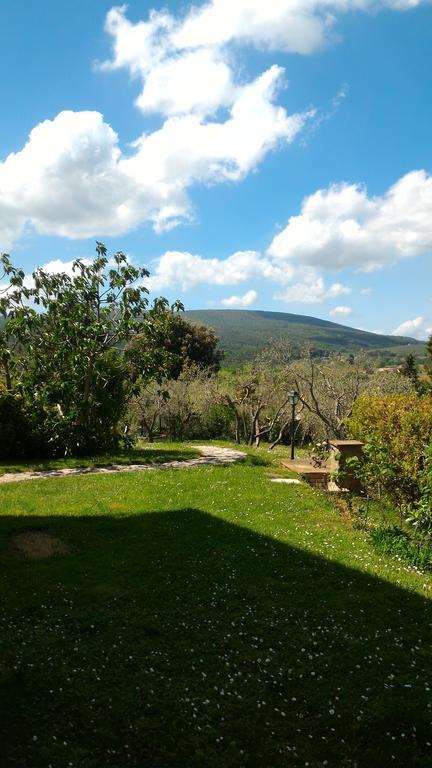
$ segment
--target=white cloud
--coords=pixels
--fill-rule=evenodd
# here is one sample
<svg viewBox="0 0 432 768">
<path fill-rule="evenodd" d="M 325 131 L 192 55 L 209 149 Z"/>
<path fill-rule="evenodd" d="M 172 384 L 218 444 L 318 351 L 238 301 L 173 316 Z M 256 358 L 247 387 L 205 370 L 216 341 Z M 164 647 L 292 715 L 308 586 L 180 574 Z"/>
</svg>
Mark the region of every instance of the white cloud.
<svg viewBox="0 0 432 768">
<path fill-rule="evenodd" d="M 352 308 L 347 306 L 337 306 L 330 310 L 329 315 L 332 317 L 349 317 L 352 313 Z"/>
<path fill-rule="evenodd" d="M 76 238 L 122 234 L 148 221 L 159 231 L 171 227 L 192 216 L 192 207 L 188 194 L 193 185 L 239 181 L 256 168 L 270 150 L 293 141 L 315 112 L 304 112 L 291 115 L 275 101 L 284 76 L 281 67 L 273 66 L 249 83 L 237 61 L 239 44 L 308 53 L 319 47 L 328 36 L 336 14 L 352 10 L 376 10 L 386 7 L 401 11 L 419 5 L 422 0 L 252 0 L 212 0 L 204 5 L 193 6 L 187 14 L 175 16 L 167 11 L 150 11 L 147 21 L 130 22 L 126 15 L 126 6 L 113 7 L 106 16 L 106 30 L 112 41 L 112 58 L 98 66 L 105 71 L 124 68 L 142 85 L 137 104 L 144 113 L 155 112 L 163 116 L 161 127 L 136 139 L 127 155 L 120 150 L 117 134 L 98 112 L 64 112 L 35 126 L 25 146 L 0 163 L 0 249 L 7 248 L 29 227 L 41 233 Z M 367 199 L 361 187 L 333 189 L 332 196 L 358 198 L 359 208 L 372 209 L 376 203 Z M 302 230 L 293 237 L 300 241 L 300 256 L 307 264 L 315 261 L 302 242 Z M 287 250 L 282 232 L 275 250 Z M 291 220 L 288 250 L 296 224 Z M 314 229 L 320 232 L 321 218 L 313 220 Z M 407 235 L 406 249 L 416 248 Z M 346 221 L 341 229 L 349 231 L 350 223 Z"/>
<path fill-rule="evenodd" d="M 319 190 L 304 200 L 300 215 L 291 217 L 286 228 L 275 237 L 269 249 L 269 254 L 278 260 L 296 261 L 296 263 L 329 269 L 337 269 L 353 266 L 368 270 L 378 269 L 403 257 L 412 257 L 432 249 L 432 177 L 422 170 L 410 172 L 401 178 L 381 197 L 369 197 L 365 188 L 359 185 L 332 185 L 327 189 Z"/>
<path fill-rule="evenodd" d="M 361 295 L 370 295 L 372 292 L 372 288 L 368 287 L 367 287 L 360 290 Z"/>
<path fill-rule="evenodd" d="M 414 319 L 405 321 L 398 326 L 391 334 L 395 336 L 407 336 L 422 340 L 427 339 L 432 333 L 432 321 L 420 316 Z"/>
<path fill-rule="evenodd" d="M 135 103 L 144 112 L 157 112 L 168 116 L 195 111 L 205 114 L 210 114 L 221 105 L 232 105 L 236 95 L 232 71 L 227 60 L 227 54 L 215 48 L 202 48 L 191 50 L 179 50 L 171 39 L 176 20 L 169 13 L 152 11 L 147 22 L 141 21 L 135 24 L 126 18 L 126 6 L 112 8 L 107 15 L 105 28 L 113 40 L 113 58 L 98 65 L 101 70 L 128 69 L 132 76 L 141 78 L 143 85 L 142 91 Z"/>
<path fill-rule="evenodd" d="M 287 303 L 295 303 L 316 304 L 321 303 L 327 299 L 334 298 L 351 293 L 351 289 L 340 283 L 334 283 L 327 287 L 323 278 L 313 271 L 309 271 L 304 273 L 301 281 L 290 286 L 284 291 L 275 295 L 274 298 Z"/>
<path fill-rule="evenodd" d="M 250 290 L 241 296 L 232 296 L 228 298 L 221 300 L 221 304 L 226 307 L 231 308 L 242 308 L 249 307 L 254 304 L 258 296 L 257 292 L 254 290 Z"/>
<path fill-rule="evenodd" d="M 126 232 L 145 222 L 151 222 L 157 230 L 172 226 L 191 215 L 191 204 L 187 193 L 191 186 L 200 183 L 217 183 L 240 180 L 256 167 L 268 151 L 282 142 L 291 142 L 304 125 L 307 115 L 287 115 L 286 111 L 273 103 L 281 73 L 279 68 L 273 67 L 240 92 L 225 122 L 204 122 L 197 114 L 169 118 L 159 130 L 141 137 L 134 145 L 131 155 L 121 154 L 117 135 L 98 112 L 62 112 L 53 120 L 46 120 L 33 129 L 23 150 L 8 156 L 0 166 L 0 250 L 7 249 L 29 224 L 43 234 L 54 234 L 72 238 L 112 235 Z"/>
<path fill-rule="evenodd" d="M 105 24 L 106 32 L 112 36 L 113 48 L 113 59 L 102 63 L 99 68 L 109 70 L 124 67 L 129 69 L 132 75 L 138 76 L 149 71 L 165 57 L 170 49 L 169 36 L 174 23 L 173 17 L 167 12 L 150 11 L 148 21 L 140 21 L 134 24 L 126 18 L 127 5 L 113 7 L 107 14 Z"/>
<path fill-rule="evenodd" d="M 159 258 L 155 264 L 148 282 L 150 290 L 157 291 L 168 288 L 180 287 L 184 291 L 201 284 L 218 285 L 236 285 L 257 277 L 280 281 L 284 279 L 288 279 L 292 272 L 275 267 L 266 259 L 262 258 L 258 252 L 252 251 L 245 251 L 237 252 L 225 259 L 207 259 L 187 252 L 169 251 Z"/>
<path fill-rule="evenodd" d="M 59 259 L 55 259 L 57 260 L 52 260 L 42 265 L 41 269 L 45 272 L 51 274 L 56 274 L 65 273 L 71 276 L 74 274 L 78 274 L 73 267 L 76 260 L 71 260 L 66 262 Z M 92 262 L 92 260 L 85 258 L 81 258 L 80 260 L 84 265 L 89 266 Z"/>
<path fill-rule="evenodd" d="M 105 28 L 112 39 L 113 50 L 111 59 L 102 63 L 99 68 L 109 70 L 126 68 L 132 76 L 141 80 L 143 88 L 136 102 L 137 106 L 145 112 L 158 112 L 168 116 L 196 112 L 202 115 L 211 114 L 219 107 L 232 105 L 242 84 L 234 76 L 235 55 L 239 44 L 275 50 L 306 54 L 316 51 L 331 37 L 336 15 L 355 10 L 372 11 L 388 8 L 395 10 L 408 10 L 426 0 L 306 0 L 212 0 L 204 4 L 192 6 L 187 14 L 175 16 L 167 11 L 150 11 L 147 21 L 132 22 L 126 17 L 127 5 L 114 7 L 107 14 Z"/>
<path fill-rule="evenodd" d="M 131 225 L 134 216 L 127 206 L 128 198 L 134 199 L 133 208 L 140 204 L 135 199 L 136 187 L 121 167 L 121 155 L 116 134 L 98 112 L 62 112 L 53 120 L 46 120 L 32 130 L 27 143 L 21 151 L 9 155 L 0 166 L 0 246 L 19 236 L 26 223 L 33 225 L 40 232 L 75 237 L 94 235 L 98 231 L 113 234 Z M 156 190 L 151 196 L 149 189 L 146 196 L 148 207 L 146 213 L 150 217 L 152 207 L 161 205 L 161 199 Z M 9 217 L 2 215 L 2 204 L 7 205 Z M 120 225 L 122 217 L 127 224 Z"/>
<path fill-rule="evenodd" d="M 252 44 L 256 46 L 305 54 L 309 54 L 321 47 L 327 39 L 331 36 L 336 14 L 355 10 L 372 11 L 387 8 L 395 10 L 407 10 L 421 4 L 422 0 L 265 0 L 212 0 L 204 5 L 193 8 L 185 20 L 173 34 L 174 43 L 180 47 L 189 47 L 205 45 L 222 45 L 232 41 Z"/>
<path fill-rule="evenodd" d="M 279 67 L 273 66 L 240 92 L 230 111 L 228 119 L 224 122 L 205 122 L 198 116 L 193 114 L 172 117 L 166 121 L 161 129 L 143 137 L 136 144 L 139 153 L 129 163 L 140 178 L 144 173 L 154 181 L 171 182 L 184 188 L 194 182 L 216 182 L 241 179 L 259 163 L 266 153 L 280 142 L 292 142 L 301 129 L 311 113 L 288 115 L 284 109 L 273 104 L 282 73 Z"/>
<path fill-rule="evenodd" d="M 196 112 L 205 115 L 212 114 L 221 106 L 231 106 L 239 91 L 233 83 L 231 69 L 220 55 L 211 50 L 199 49 L 167 60 L 152 68 L 145 80 L 142 92 L 136 101 L 137 106 L 144 112 L 156 112 L 170 116 L 177 114 Z"/>
</svg>

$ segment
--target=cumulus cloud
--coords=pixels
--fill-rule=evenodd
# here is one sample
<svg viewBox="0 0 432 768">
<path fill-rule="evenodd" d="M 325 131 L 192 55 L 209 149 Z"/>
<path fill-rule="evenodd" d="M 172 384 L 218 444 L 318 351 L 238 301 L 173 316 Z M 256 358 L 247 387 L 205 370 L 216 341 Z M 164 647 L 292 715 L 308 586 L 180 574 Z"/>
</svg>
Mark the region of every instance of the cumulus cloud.
<svg viewBox="0 0 432 768">
<path fill-rule="evenodd" d="M 329 315 L 332 317 L 349 317 L 352 313 L 352 308 L 348 306 L 346 306 L 340 305 L 342 306 L 337 306 L 330 310 Z"/>
<path fill-rule="evenodd" d="M 240 180 L 259 163 L 266 153 L 280 142 L 292 142 L 311 113 L 288 115 L 284 109 L 273 104 L 282 73 L 281 68 L 273 66 L 240 92 L 230 111 L 228 119 L 224 122 L 205 122 L 195 114 L 172 117 L 166 121 L 161 129 L 143 137 L 135 143 L 138 153 L 129 164 L 133 165 L 135 174 L 147 173 L 155 181 L 173 182 L 184 187 L 194 182 L 215 182 L 227 180 Z"/>
<path fill-rule="evenodd" d="M 412 257 L 426 252 L 432 248 L 432 177 L 423 170 L 408 173 L 400 179 L 381 197 L 369 197 L 365 186 L 340 184 L 316 192 L 304 200 L 300 215 L 291 217 L 286 228 L 275 237 L 269 249 L 269 254 L 278 260 L 294 260 L 298 263 L 329 269 L 339 269 L 347 267 L 357 267 L 368 271 L 381 268 L 404 257 Z"/>
<path fill-rule="evenodd" d="M 318 304 L 331 299 L 350 294 L 351 288 L 337 281 L 327 285 L 322 277 L 316 270 L 297 268 L 290 264 L 281 264 L 255 251 L 239 251 L 224 259 L 208 258 L 182 251 L 168 251 L 153 263 L 148 284 L 151 291 L 156 292 L 161 290 L 178 288 L 187 291 L 199 285 L 238 285 L 251 280 L 267 280 L 284 288 L 274 295 L 274 299 L 289 303 Z M 225 306 L 247 306 L 255 300 L 255 291 L 251 290 L 240 296 L 233 296 L 220 302 Z"/>
<path fill-rule="evenodd" d="M 168 251 L 157 260 L 148 282 L 151 291 L 157 291 L 169 288 L 179 287 L 183 290 L 187 290 L 201 284 L 220 285 L 236 285 L 253 278 L 259 277 L 279 281 L 287 279 L 293 274 L 291 270 L 286 271 L 274 266 L 266 259 L 261 257 L 257 251 L 243 251 L 237 252 L 225 259 L 208 259 L 186 252 Z"/>
<path fill-rule="evenodd" d="M 196 112 L 210 115 L 221 106 L 228 106 L 233 103 L 242 84 L 234 73 L 233 57 L 240 45 L 304 54 L 309 54 L 320 48 L 331 36 L 337 14 L 355 10 L 376 11 L 385 8 L 402 11 L 410 9 L 428 0 L 307 0 L 234 0 L 211 0 L 204 4 L 192 6 L 186 15 L 174 15 L 166 11 L 151 11 L 147 20 L 134 23 L 127 18 L 125 5 L 114 7 L 107 14 L 105 27 L 112 40 L 112 58 L 99 66 L 104 70 L 127 69 L 133 77 L 142 79 L 142 90 L 136 101 L 137 106 L 145 112 L 157 112 L 169 115 Z"/>
<path fill-rule="evenodd" d="M 389 8 L 395 10 L 407 10 L 421 4 L 422 0 L 307 0 L 246 0 L 211 0 L 202 6 L 192 8 L 185 20 L 172 33 L 175 44 L 179 47 L 189 47 L 205 45 L 222 45 L 232 41 L 273 49 L 303 54 L 309 54 L 319 49 L 331 35 L 336 15 L 353 10 L 374 11 Z"/>
<path fill-rule="evenodd" d="M 327 286 L 322 276 L 313 271 L 303 273 L 301 281 L 295 283 L 282 292 L 275 294 L 274 299 L 289 303 L 317 304 L 326 300 L 351 293 L 351 288 L 342 284 L 337 282 Z"/>
<path fill-rule="evenodd" d="M 392 333 L 391 335 L 400 336 L 407 336 L 422 340 L 428 339 L 432 332 L 432 321 L 421 316 L 414 319 L 405 321 L 398 326 Z"/>
<path fill-rule="evenodd" d="M 113 58 L 100 64 L 99 69 L 108 70 L 127 68 L 133 77 L 139 76 L 142 81 L 142 90 L 135 104 L 145 113 L 157 112 L 168 116 L 196 111 L 202 114 L 211 114 L 221 106 L 231 106 L 236 97 L 237 91 L 227 53 L 213 47 L 201 47 L 194 49 L 180 49 L 174 43 L 172 34 L 176 24 L 175 18 L 166 12 L 151 12 L 148 21 L 130 22 L 126 16 L 126 6 L 112 8 L 107 15 L 105 27 L 113 41 Z"/>
<path fill-rule="evenodd" d="M 0 166 L 0 222 L 1 246 L 20 235 L 25 224 L 32 224 L 39 232 L 73 237 L 84 237 L 93 235 L 98 231 L 115 234 L 137 223 L 137 209 L 141 208 L 141 216 L 150 218 L 155 211 L 159 211 L 163 202 L 160 190 L 152 189 L 145 183 L 140 191 L 124 168 L 116 134 L 97 112 L 67 112 L 60 113 L 54 120 L 46 120 L 33 129 L 26 144 L 20 152 L 10 154 Z"/>
<path fill-rule="evenodd" d="M 240 296 L 232 296 L 228 298 L 221 300 L 222 305 L 228 308 L 244 308 L 249 307 L 254 304 L 258 296 L 257 292 L 254 290 L 248 290 L 244 295 Z"/>
<path fill-rule="evenodd" d="M 62 112 L 53 120 L 46 120 L 33 129 L 23 150 L 8 156 L 0 166 L 0 249 L 7 249 L 22 233 L 26 226 L 33 226 L 39 233 L 53 234 L 74 238 L 121 234 L 145 222 L 151 222 L 158 231 L 167 228 L 192 215 L 188 190 L 195 184 L 241 180 L 260 162 L 267 152 L 282 142 L 291 143 L 303 126 L 308 115 L 290 115 L 273 103 L 282 70 L 273 67 L 242 90 L 224 122 L 205 122 L 196 114 L 177 116 L 167 120 L 159 130 L 144 135 L 135 143 L 129 155 L 123 154 L 118 147 L 118 136 L 98 112 Z"/>
<path fill-rule="evenodd" d="M 159 232 L 193 216 L 189 194 L 193 185 L 239 181 L 258 166 L 268 152 L 295 139 L 315 112 L 311 111 L 291 115 L 276 101 L 283 80 L 283 69 L 274 65 L 250 82 L 237 58 L 240 44 L 303 53 L 315 51 L 329 35 L 335 15 L 351 10 L 406 9 L 419 5 L 422 0 L 307 0 L 213 0 L 176 16 L 167 11 L 151 11 L 147 19 L 133 23 L 126 16 L 126 6 L 113 7 L 106 16 L 106 29 L 112 42 L 112 57 L 98 66 L 106 71 L 123 68 L 140 81 L 141 89 L 136 103 L 143 113 L 156 113 L 162 117 L 160 127 L 139 137 L 125 153 L 120 150 L 118 136 L 98 112 L 64 112 L 35 126 L 25 146 L 0 162 L 0 248 L 7 248 L 29 227 L 41 233 L 74 238 L 121 234 L 149 221 Z M 355 186 L 320 193 L 324 196 L 352 197 L 361 209 L 373 208 L 376 202 L 367 200 L 365 191 Z M 302 245 L 302 223 L 291 221 L 291 231 L 272 245 L 275 252 L 290 250 L 290 243 L 297 238 Z M 320 231 L 321 217 L 310 212 L 316 231 Z M 300 255 L 312 264 L 313 256 L 302 246 Z M 406 249 L 415 248 L 407 234 Z M 349 231 L 351 218 L 341 229 Z"/>
</svg>

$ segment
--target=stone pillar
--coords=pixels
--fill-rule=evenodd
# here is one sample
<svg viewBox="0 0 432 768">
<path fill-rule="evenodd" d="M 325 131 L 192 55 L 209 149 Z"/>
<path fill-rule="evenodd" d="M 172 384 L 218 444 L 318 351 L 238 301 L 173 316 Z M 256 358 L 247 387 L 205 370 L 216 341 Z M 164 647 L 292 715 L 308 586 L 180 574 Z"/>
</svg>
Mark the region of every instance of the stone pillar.
<svg viewBox="0 0 432 768">
<path fill-rule="evenodd" d="M 346 460 L 353 457 L 362 458 L 364 442 L 354 440 L 330 440 L 329 442 L 333 459 L 337 467 L 343 474 L 343 486 L 348 490 L 354 492 L 359 492 L 362 490 L 360 482 L 353 473 L 346 469 Z M 339 454 L 339 458 L 336 460 L 336 454 Z"/>
</svg>

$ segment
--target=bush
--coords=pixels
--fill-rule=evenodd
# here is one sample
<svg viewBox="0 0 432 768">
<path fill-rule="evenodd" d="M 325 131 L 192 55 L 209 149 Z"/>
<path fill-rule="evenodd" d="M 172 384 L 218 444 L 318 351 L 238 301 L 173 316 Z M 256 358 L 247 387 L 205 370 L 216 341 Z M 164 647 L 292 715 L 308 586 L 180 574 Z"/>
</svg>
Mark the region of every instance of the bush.
<svg viewBox="0 0 432 768">
<path fill-rule="evenodd" d="M 425 466 L 427 449 L 432 441 L 432 396 L 419 396 L 412 393 L 369 397 L 362 397 L 355 403 L 352 415 L 348 422 L 349 435 L 365 442 L 365 459 L 362 476 L 370 490 L 374 486 L 380 486 L 399 507 L 417 502 L 422 496 L 422 479 Z"/>
<path fill-rule="evenodd" d="M 7 460 L 14 457 L 19 458 L 27 456 L 29 449 L 36 451 L 35 438 L 33 432 L 33 426 L 31 422 L 31 417 L 25 403 L 20 395 L 14 394 L 6 390 L 0 384 L 0 460 Z"/>
<path fill-rule="evenodd" d="M 85 423 L 81 423 L 79 417 L 79 404 L 72 404 L 64 413 L 61 406 L 36 389 L 31 392 L 18 393 L 8 391 L 0 384 L 0 460 L 6 460 L 22 458 L 52 458 L 68 455 L 83 455 L 101 452 L 116 448 L 122 435 L 118 431 L 118 425 L 126 409 L 128 390 L 128 383 L 125 379 L 123 359 L 115 352 L 109 351 L 97 361 L 98 378 L 92 394 Z"/>
<path fill-rule="evenodd" d="M 205 436 L 211 438 L 234 438 L 234 422 L 232 413 L 229 407 L 222 403 L 215 403 L 217 404 L 211 405 L 204 419 L 203 430 L 205 432 Z"/>
<path fill-rule="evenodd" d="M 412 504 L 407 507 L 407 521 L 418 530 L 430 533 L 432 532 L 432 443 L 426 451 L 424 468 L 420 476 L 419 483 L 421 494 L 420 498 Z"/>
<path fill-rule="evenodd" d="M 432 570 L 432 548 L 429 542 L 420 540 L 416 541 L 406 532 L 396 527 L 390 528 L 381 527 L 371 532 L 370 537 L 373 544 L 376 550 L 383 554 L 392 556 L 414 567 L 424 570 Z"/>
</svg>

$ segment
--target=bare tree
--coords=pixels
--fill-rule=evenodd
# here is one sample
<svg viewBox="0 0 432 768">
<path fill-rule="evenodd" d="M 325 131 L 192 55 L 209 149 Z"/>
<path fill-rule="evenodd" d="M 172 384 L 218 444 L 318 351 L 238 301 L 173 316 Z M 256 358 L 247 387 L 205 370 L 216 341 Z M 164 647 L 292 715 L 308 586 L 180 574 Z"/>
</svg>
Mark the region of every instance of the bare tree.
<svg viewBox="0 0 432 768">
<path fill-rule="evenodd" d="M 334 356 L 324 361 L 317 361 L 309 351 L 305 359 L 293 365 L 292 371 L 296 389 L 299 393 L 300 399 L 304 407 L 322 423 L 326 437 L 344 438 L 345 434 L 345 421 L 351 415 L 354 404 L 360 393 L 362 386 L 368 377 L 364 357 L 359 357 L 353 361 Z"/>
</svg>

